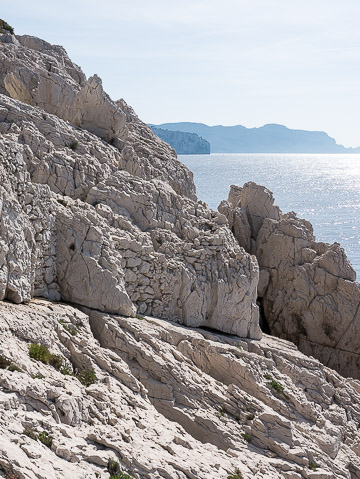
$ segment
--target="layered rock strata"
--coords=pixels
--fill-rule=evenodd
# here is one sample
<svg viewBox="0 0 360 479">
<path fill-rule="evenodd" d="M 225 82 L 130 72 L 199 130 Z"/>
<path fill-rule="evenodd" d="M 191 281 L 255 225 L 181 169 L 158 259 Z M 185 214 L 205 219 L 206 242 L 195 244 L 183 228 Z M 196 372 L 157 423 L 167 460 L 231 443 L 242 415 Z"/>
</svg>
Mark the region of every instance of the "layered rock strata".
<svg viewBox="0 0 360 479">
<path fill-rule="evenodd" d="M 227 226 L 225 217 L 196 201 L 195 188 L 191 173 L 177 159 L 173 151 L 153 134 L 150 128 L 141 122 L 123 100 L 114 103 L 103 91 L 98 80 L 86 80 L 80 69 L 69 60 L 64 50 L 35 38 L 3 35 L 0 53 L 0 124 L 1 165 L 5 191 L 0 227 L 4 246 L 0 259 L 0 299 L 10 299 L 17 302 L 28 301 L 36 295 L 55 300 L 60 299 L 106 312 L 134 316 L 136 312 L 175 320 L 191 326 L 203 325 L 245 337 L 260 338 L 261 332 L 258 323 L 258 308 L 256 304 L 257 264 L 237 243 Z"/>
<path fill-rule="evenodd" d="M 219 210 L 228 218 L 229 224 L 240 244 L 249 252 L 256 255 L 260 269 L 258 292 L 267 324 L 272 334 L 289 340 L 297 344 L 302 352 L 317 358 L 323 363 L 344 375 L 360 379 L 360 285 L 355 280 L 357 276 L 339 243 L 329 244 L 315 241 L 311 224 L 306 220 L 298 218 L 294 212 L 283 214 L 275 204 L 272 193 L 262 186 L 249 182 L 242 188 L 232 185 L 228 200 L 221 203 Z"/>
<path fill-rule="evenodd" d="M 359 441 L 360 405 L 360 387 L 358 381 L 343 378 L 318 362 L 299 353 L 293 344 L 265 335 L 261 341 L 247 340 L 189 328 L 150 317 L 128 318 L 87 310 L 82 312 L 68 305 L 36 300 L 26 305 L 0 304 L 0 354 L 3 367 L 0 371 L 0 402 L 2 410 L 0 417 L 0 466 L 9 477 L 34 478 L 109 478 L 106 468 L 109 459 L 119 460 L 123 471 L 137 479 L 188 479 L 225 479 L 234 473 L 245 479 L 306 479 L 360 478 Z M 63 361 L 63 368 L 58 371 L 52 366 L 29 358 L 29 345 L 40 342 Z M 94 384 L 82 385 L 78 378 L 81 371 L 93 371 L 96 377 Z M 45 432 L 52 441 L 49 449 L 37 437 Z M 4 368 L 4 358 L 11 364 Z"/>
</svg>

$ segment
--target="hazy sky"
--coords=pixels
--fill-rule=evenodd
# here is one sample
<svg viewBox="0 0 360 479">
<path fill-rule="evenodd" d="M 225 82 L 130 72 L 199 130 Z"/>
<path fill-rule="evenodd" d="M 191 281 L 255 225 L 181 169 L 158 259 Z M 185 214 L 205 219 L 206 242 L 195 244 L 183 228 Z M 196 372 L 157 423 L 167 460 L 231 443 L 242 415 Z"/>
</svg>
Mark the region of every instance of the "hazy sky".
<svg viewBox="0 0 360 479">
<path fill-rule="evenodd" d="M 346 146 L 360 146 L 359 114 L 360 110 L 360 0 L 95 0 L 34 0 L 2 0 L 0 16 L 13 26 L 18 34 L 30 34 L 64 46 L 72 60 L 79 64 L 88 76 L 97 73 L 103 80 L 104 87 L 113 99 L 124 98 L 135 110 L 143 121 L 154 123 L 188 121 L 228 125 L 241 124 L 248 127 L 261 126 L 267 123 L 281 123 L 291 128 L 323 130 Z"/>
</svg>

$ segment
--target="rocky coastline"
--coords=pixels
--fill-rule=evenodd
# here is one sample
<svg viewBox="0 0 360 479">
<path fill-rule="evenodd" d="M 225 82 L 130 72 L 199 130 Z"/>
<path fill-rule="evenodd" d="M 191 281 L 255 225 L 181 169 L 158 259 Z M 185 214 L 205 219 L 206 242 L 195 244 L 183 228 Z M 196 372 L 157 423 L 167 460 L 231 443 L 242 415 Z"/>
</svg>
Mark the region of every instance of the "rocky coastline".
<svg viewBox="0 0 360 479">
<path fill-rule="evenodd" d="M 160 138 L 171 146 L 175 150 L 177 154 L 182 155 L 210 154 L 210 143 L 198 135 L 194 133 L 185 132 L 179 131 L 174 131 L 160 128 L 150 125 L 154 133 Z"/>
<path fill-rule="evenodd" d="M 10 479 L 126 478 L 203 479 L 301 479 L 360 478 L 359 284 L 341 246 L 316 243 L 310 224 L 292 213 L 282 214 L 268 189 L 253 183 L 231 188 L 228 199 L 215 212 L 197 199 L 192 174 L 177 158 L 175 152 L 146 126 L 124 100 L 113 101 L 104 91 L 99 76 L 87 78 L 62 48 L 37 38 L 6 33 L 0 36 L 0 477 Z"/>
</svg>

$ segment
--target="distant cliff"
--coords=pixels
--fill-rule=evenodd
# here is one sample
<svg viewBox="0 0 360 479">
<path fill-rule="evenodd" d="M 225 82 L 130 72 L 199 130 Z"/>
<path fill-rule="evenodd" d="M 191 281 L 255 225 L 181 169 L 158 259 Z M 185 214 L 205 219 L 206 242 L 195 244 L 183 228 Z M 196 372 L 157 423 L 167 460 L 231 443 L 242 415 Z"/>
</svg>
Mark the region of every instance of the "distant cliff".
<svg viewBox="0 0 360 479">
<path fill-rule="evenodd" d="M 165 129 L 154 127 L 152 126 L 151 128 L 156 135 L 164 141 L 168 143 L 178 154 L 210 154 L 210 143 L 206 140 L 197 134 L 193 132 L 181 131 L 172 131 Z"/>
<path fill-rule="evenodd" d="M 241 125 L 231 126 L 210 126 L 200 123 L 183 122 L 181 123 L 167 123 L 155 126 L 163 129 L 185 131 L 195 133 L 210 142 L 212 153 L 315 153 L 360 153 L 360 148 L 346 148 L 342 145 L 338 145 L 334 139 L 328 136 L 325 132 L 300 130 L 293 130 L 281 125 L 273 124 L 268 124 L 258 128 L 247 128 Z"/>
</svg>

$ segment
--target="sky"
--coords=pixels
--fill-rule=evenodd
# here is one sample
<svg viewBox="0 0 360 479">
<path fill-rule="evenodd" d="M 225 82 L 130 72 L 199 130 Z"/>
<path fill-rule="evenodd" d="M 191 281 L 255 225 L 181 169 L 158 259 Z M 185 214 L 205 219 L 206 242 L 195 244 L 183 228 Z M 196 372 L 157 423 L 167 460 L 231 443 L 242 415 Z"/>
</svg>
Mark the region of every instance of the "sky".
<svg viewBox="0 0 360 479">
<path fill-rule="evenodd" d="M 30 34 L 65 47 L 71 59 L 82 67 L 87 76 L 97 74 L 102 78 L 104 88 L 114 100 L 123 98 L 132 106 L 143 121 L 156 124 L 181 121 L 201 122 L 210 125 L 243 125 L 249 128 L 271 123 L 283 124 L 290 128 L 324 131 L 345 146 L 360 146 L 360 130 L 358 123 L 360 108 L 360 0 L 107 0 L 64 0 L 60 1 L 38 0 L 1 0 L 0 17 L 14 27 L 16 34 Z"/>
</svg>

